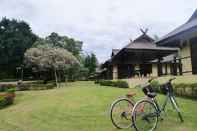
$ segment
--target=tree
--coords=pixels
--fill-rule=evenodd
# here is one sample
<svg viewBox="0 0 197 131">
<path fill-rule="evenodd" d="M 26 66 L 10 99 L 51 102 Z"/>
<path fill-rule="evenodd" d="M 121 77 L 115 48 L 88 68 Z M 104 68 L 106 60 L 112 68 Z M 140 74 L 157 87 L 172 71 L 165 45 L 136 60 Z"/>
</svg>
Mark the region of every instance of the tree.
<svg viewBox="0 0 197 131">
<path fill-rule="evenodd" d="M 33 45 L 33 47 L 39 48 L 42 47 L 58 48 L 65 49 L 72 53 L 78 60 L 80 64 L 81 65 L 70 66 L 66 66 L 65 73 L 66 73 L 65 75 L 69 81 L 70 80 L 73 81 L 77 79 L 85 79 L 85 78 L 87 75 L 88 69 L 84 67 L 84 66 L 81 60 L 82 58 L 82 52 L 81 54 L 82 48 L 82 42 L 66 36 L 61 36 L 54 32 L 45 38 L 41 38 L 36 41 Z"/>
<path fill-rule="evenodd" d="M 97 64 L 98 66 L 98 62 L 95 54 L 94 53 L 90 53 L 92 54 L 89 54 L 85 57 L 84 64 L 85 67 L 88 68 L 89 72 L 88 73 L 89 76 L 94 74 L 96 70 Z"/>
<path fill-rule="evenodd" d="M 81 53 L 82 49 L 83 42 L 75 40 L 71 38 L 69 38 L 65 36 L 61 38 L 63 39 L 62 40 L 64 44 L 64 48 L 73 53 L 74 56 L 79 57 L 80 53 Z"/>
<path fill-rule="evenodd" d="M 46 39 L 48 42 L 50 44 L 54 47 L 58 47 L 62 48 L 63 47 L 62 42 L 62 38 L 63 37 L 59 36 L 60 35 L 54 32 L 53 32 L 47 37 L 46 38 Z"/>
<path fill-rule="evenodd" d="M 23 61 L 23 56 L 25 51 L 32 46 L 32 44 L 36 41 L 37 37 L 32 31 L 30 27 L 26 22 L 22 21 L 18 21 L 14 19 L 11 20 L 6 18 L 3 18 L 0 22 L 0 65 L 0 69 L 5 72 L 7 76 L 9 75 L 13 76 L 15 73 L 16 67 L 21 66 L 21 65 Z"/>
<path fill-rule="evenodd" d="M 56 83 L 57 87 L 58 85 L 58 71 L 61 72 L 59 71 L 63 72 L 67 66 L 74 65 L 78 65 L 79 63 L 77 59 L 71 53 L 64 49 L 60 48 L 55 48 L 43 46 L 42 48 L 41 46 L 38 48 L 31 48 L 26 51 L 25 56 L 25 64 L 29 67 L 33 67 L 40 71 L 48 71 L 53 70 Z"/>
<path fill-rule="evenodd" d="M 45 39 L 50 46 L 54 47 L 63 48 L 67 50 L 72 53 L 72 54 L 78 58 L 82 50 L 82 48 L 83 42 L 76 40 L 72 38 L 70 38 L 66 36 L 60 36 L 58 33 L 52 32 L 50 35 L 45 38 Z"/>
<path fill-rule="evenodd" d="M 80 65 L 76 65 L 76 64 L 72 66 L 68 66 L 65 71 L 66 78 L 70 81 L 81 80 L 86 80 L 88 76 L 88 72 L 89 72 L 88 68 L 85 68 L 83 64 L 80 63 Z"/>
</svg>

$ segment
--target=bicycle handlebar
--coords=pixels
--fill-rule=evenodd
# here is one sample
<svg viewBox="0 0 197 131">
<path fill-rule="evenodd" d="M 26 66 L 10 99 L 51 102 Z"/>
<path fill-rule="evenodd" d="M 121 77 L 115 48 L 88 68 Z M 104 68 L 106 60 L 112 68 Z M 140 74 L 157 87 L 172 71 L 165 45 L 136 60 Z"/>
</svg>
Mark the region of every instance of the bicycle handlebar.
<svg viewBox="0 0 197 131">
<path fill-rule="evenodd" d="M 142 88 L 147 85 L 148 85 L 154 80 L 158 78 L 159 77 L 152 77 L 148 80 L 149 81 L 144 84 L 140 84 L 135 86 L 136 87 L 142 87 Z M 175 81 L 176 77 L 172 77 L 174 78 L 170 78 L 168 81 L 171 83 L 174 79 Z M 168 82 L 167 81 L 167 83 L 168 83 Z"/>
<path fill-rule="evenodd" d="M 148 82 L 149 83 L 150 83 L 154 80 L 158 78 L 159 77 L 153 77 L 149 79 Z M 170 82 L 176 79 L 176 77 L 172 77 L 174 78 L 170 78 L 169 81 Z"/>
</svg>

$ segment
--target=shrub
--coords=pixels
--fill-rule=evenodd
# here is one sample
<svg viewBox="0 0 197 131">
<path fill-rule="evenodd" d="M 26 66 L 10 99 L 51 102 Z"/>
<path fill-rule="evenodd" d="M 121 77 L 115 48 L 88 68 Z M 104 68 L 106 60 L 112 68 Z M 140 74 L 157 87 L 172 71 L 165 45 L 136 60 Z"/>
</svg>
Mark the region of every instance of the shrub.
<svg viewBox="0 0 197 131">
<path fill-rule="evenodd" d="M 98 83 L 102 86 L 111 86 L 121 88 L 129 88 L 129 86 L 127 82 L 125 81 L 117 80 L 119 81 L 102 80 L 98 81 Z"/>
<path fill-rule="evenodd" d="M 6 101 L 5 97 L 0 95 L 0 109 L 1 109 L 6 106 Z"/>
<path fill-rule="evenodd" d="M 7 96 L 5 96 L 6 104 L 5 106 L 13 104 L 15 95 L 13 96 L 14 95 L 7 94 Z"/>
<path fill-rule="evenodd" d="M 193 98 L 197 98 L 197 83 L 190 83 L 192 84 L 188 83 L 179 83 L 177 84 L 173 84 L 174 94 L 178 96 L 188 97 Z M 161 93 L 165 93 L 160 89 L 161 88 L 159 87 L 163 85 L 161 85 L 159 86 L 158 82 L 154 82 L 153 84 L 151 83 L 155 91 Z"/>
<path fill-rule="evenodd" d="M 15 88 L 11 88 L 6 91 L 8 93 L 15 93 L 16 89 Z"/>
<path fill-rule="evenodd" d="M 0 94 L 0 109 L 1 109 L 9 105 L 13 104 L 15 96 L 15 94 L 12 90 L 12 93 L 4 92 L 6 93 Z"/>
<path fill-rule="evenodd" d="M 28 84 L 28 89 L 31 90 L 43 90 L 52 89 L 57 86 L 53 83 L 43 84 L 31 83 L 33 84 Z"/>
<path fill-rule="evenodd" d="M 15 96 L 15 88 L 13 88 L 13 86 L 5 84 L 7 85 L 5 86 L 0 86 L 4 88 L 0 88 L 4 90 L 4 92 L 0 93 L 0 109 L 1 109 L 9 105 L 13 104 Z"/>
<path fill-rule="evenodd" d="M 29 85 L 30 84 L 20 84 L 22 85 L 17 85 L 17 90 L 19 91 L 23 91 L 30 90 Z"/>
<path fill-rule="evenodd" d="M 19 83 L 17 87 L 18 92 L 19 91 L 34 90 L 43 90 L 52 89 L 57 86 L 55 84 L 54 82 L 48 82 L 47 84 L 43 84 L 43 82 L 37 81 L 36 82 L 28 83 Z"/>
<path fill-rule="evenodd" d="M 184 83 L 180 83 L 178 84 L 173 84 L 174 86 L 174 91 L 176 95 L 181 96 L 189 97 L 193 98 L 197 98 L 197 83 L 190 83 L 192 84 L 188 83 L 189 84 Z"/>
<path fill-rule="evenodd" d="M 100 80 L 95 80 L 94 82 L 95 84 L 99 84 L 100 82 Z"/>
<path fill-rule="evenodd" d="M 127 82 L 125 81 L 119 81 L 121 80 L 115 82 L 115 86 L 119 87 L 120 88 L 129 88 L 129 86 Z"/>
<path fill-rule="evenodd" d="M 100 85 L 105 86 L 114 86 L 113 82 L 108 80 L 102 80 L 104 81 L 100 81 Z"/>
<path fill-rule="evenodd" d="M 0 84 L 0 92 L 3 92 L 11 88 L 13 88 L 17 86 L 14 84 Z"/>
</svg>

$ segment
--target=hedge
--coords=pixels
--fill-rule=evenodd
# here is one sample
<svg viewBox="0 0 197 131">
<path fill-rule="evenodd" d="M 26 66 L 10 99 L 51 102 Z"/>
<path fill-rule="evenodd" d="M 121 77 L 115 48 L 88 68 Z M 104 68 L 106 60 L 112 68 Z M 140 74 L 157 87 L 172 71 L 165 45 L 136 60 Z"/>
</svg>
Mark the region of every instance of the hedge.
<svg viewBox="0 0 197 131">
<path fill-rule="evenodd" d="M 125 81 L 117 80 L 119 81 L 102 80 L 98 80 L 100 81 L 95 81 L 96 84 L 100 84 L 102 86 L 109 86 L 121 88 L 129 88 L 129 86 L 127 82 Z"/>
<path fill-rule="evenodd" d="M 174 83 L 173 86 L 174 94 L 178 96 L 193 98 L 197 98 L 197 83 L 177 83 L 179 84 Z M 155 80 L 155 82 L 154 80 L 151 84 L 154 89 L 154 91 L 161 93 L 163 93 L 161 89 L 160 90 L 159 82 Z"/>
<path fill-rule="evenodd" d="M 186 97 L 197 98 L 197 83 L 188 84 L 182 83 L 178 83 L 180 84 L 173 84 L 175 94 L 178 96 L 182 96 Z"/>
<path fill-rule="evenodd" d="M 16 84 L 0 84 L 0 92 L 4 92 L 8 90 L 8 89 L 15 88 L 16 88 L 17 91 L 34 90 L 43 90 L 52 89 L 56 87 L 56 86 L 54 82 L 52 84 L 52 82 L 45 84 L 44 84 L 40 82 L 36 82 L 28 83 L 18 82 L 17 86 Z"/>
</svg>

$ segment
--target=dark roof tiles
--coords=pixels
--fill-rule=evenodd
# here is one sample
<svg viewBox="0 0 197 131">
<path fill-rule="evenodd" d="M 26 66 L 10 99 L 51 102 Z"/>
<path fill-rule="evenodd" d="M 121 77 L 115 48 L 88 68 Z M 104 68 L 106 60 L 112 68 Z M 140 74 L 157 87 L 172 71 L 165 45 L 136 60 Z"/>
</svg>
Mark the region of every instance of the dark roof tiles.
<svg viewBox="0 0 197 131">
<path fill-rule="evenodd" d="M 159 43 L 167 39 L 177 35 L 178 34 L 188 30 L 192 28 L 197 26 L 197 10 L 196 10 L 187 22 L 184 24 L 175 29 L 166 35 L 162 37 L 162 38 L 155 42 L 158 43 Z"/>
<path fill-rule="evenodd" d="M 131 49 L 142 49 L 157 50 L 176 50 L 179 48 L 171 48 L 159 46 L 155 45 L 157 44 L 151 43 L 132 43 L 128 45 L 124 48 Z"/>
</svg>

